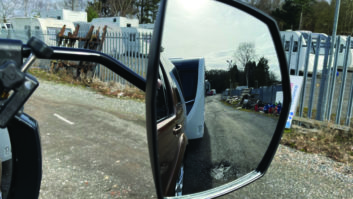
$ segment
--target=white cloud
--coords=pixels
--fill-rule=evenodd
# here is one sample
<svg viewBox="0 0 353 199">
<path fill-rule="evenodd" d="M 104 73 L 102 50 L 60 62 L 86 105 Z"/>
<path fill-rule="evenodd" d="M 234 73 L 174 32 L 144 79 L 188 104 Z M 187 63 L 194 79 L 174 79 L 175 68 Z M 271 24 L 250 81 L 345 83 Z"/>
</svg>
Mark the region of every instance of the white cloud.
<svg viewBox="0 0 353 199">
<path fill-rule="evenodd" d="M 237 9 L 214 1 L 206 1 L 200 0 L 197 9 L 193 9 L 183 6 L 184 1 L 169 1 L 166 18 L 162 44 L 165 49 L 166 55 L 170 57 L 192 58 L 199 57 L 204 57 L 206 62 L 207 69 L 213 68 L 222 69 L 228 69 L 227 60 L 235 60 L 234 56 L 239 44 L 243 42 L 253 42 L 255 45 L 255 50 L 258 58 L 263 56 L 267 58 L 272 71 L 278 71 L 277 74 L 279 74 L 279 69 L 276 52 L 272 40 L 270 33 L 266 25 L 252 16 Z"/>
</svg>

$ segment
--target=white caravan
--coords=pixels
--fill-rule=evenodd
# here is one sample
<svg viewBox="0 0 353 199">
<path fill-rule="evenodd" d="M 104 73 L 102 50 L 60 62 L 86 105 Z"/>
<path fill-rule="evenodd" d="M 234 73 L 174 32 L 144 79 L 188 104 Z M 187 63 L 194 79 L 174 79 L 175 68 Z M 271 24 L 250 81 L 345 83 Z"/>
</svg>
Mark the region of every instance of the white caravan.
<svg viewBox="0 0 353 199">
<path fill-rule="evenodd" d="M 315 57 L 317 49 L 317 42 L 318 38 L 321 38 L 320 46 L 319 51 L 318 64 L 317 69 L 319 73 L 322 71 L 325 58 L 326 48 L 326 47 L 325 43 L 328 37 L 329 36 L 323 33 L 312 33 L 312 47 L 310 53 L 309 71 L 313 68 L 315 60 Z M 338 45 L 335 45 L 335 49 L 331 66 L 333 69 L 335 60 L 334 60 L 336 53 L 336 46 L 338 46 L 337 59 L 337 67 L 340 71 L 341 70 L 343 69 L 346 51 L 346 46 L 347 36 L 338 36 L 340 41 Z M 347 60 L 347 67 L 352 69 L 353 65 L 352 60 L 352 55 L 353 51 L 351 46 L 347 55 L 348 55 Z M 329 56 L 327 59 L 327 64 L 329 60 Z"/>
<path fill-rule="evenodd" d="M 325 54 L 325 43 L 328 36 L 323 33 L 312 33 L 309 31 L 282 31 L 280 32 L 283 42 L 284 40 L 284 48 L 287 60 L 291 57 L 290 66 L 291 73 L 296 70 L 297 63 L 299 59 L 299 63 L 298 67 L 300 72 L 303 72 L 304 70 L 305 59 L 307 51 L 307 42 L 311 33 L 312 40 L 309 57 L 308 70 L 309 73 L 312 73 L 314 68 L 315 57 L 317 49 L 316 44 L 317 46 L 317 41 L 320 37 L 321 41 L 319 51 L 317 70 L 317 74 L 322 72 Z M 337 63 L 338 69 L 343 69 L 344 58 L 346 50 L 345 48 L 346 44 L 346 36 L 340 36 L 340 40 L 338 52 Z M 353 51 L 351 46 L 350 52 L 348 55 L 348 69 L 353 67 L 352 59 L 352 55 Z M 301 35 L 303 35 L 301 45 L 299 46 L 298 42 Z M 291 38 L 293 38 L 292 49 L 289 49 L 290 47 Z M 300 50 L 300 55 L 298 54 Z M 333 61 L 332 66 L 333 66 Z"/>
<path fill-rule="evenodd" d="M 69 32 L 73 32 L 75 28 L 74 25 L 71 21 L 60 20 L 49 18 L 30 18 L 20 17 L 18 18 L 12 18 L 11 20 L 13 27 L 16 39 L 20 39 L 25 43 L 27 42 L 29 33 L 31 33 L 31 36 L 35 36 L 43 41 L 49 45 L 56 45 L 56 36 L 60 31 L 63 26 L 66 25 L 65 34 L 66 36 Z"/>
<path fill-rule="evenodd" d="M 299 71 L 304 71 L 305 55 L 306 55 L 307 45 L 306 40 L 303 35 L 301 42 L 301 45 L 299 46 L 299 40 L 302 33 L 298 31 L 281 31 L 280 33 L 282 40 L 284 44 L 284 49 L 287 60 L 290 58 L 289 66 L 290 70 L 296 70 L 298 55 L 299 57 L 299 63 L 298 67 Z M 292 38 L 293 40 L 292 47 L 290 50 L 291 40 Z M 299 53 L 299 49 L 300 47 L 300 55 Z"/>
<path fill-rule="evenodd" d="M 177 70 L 177 73 L 179 77 L 175 79 L 178 83 L 183 95 L 182 101 L 185 105 L 187 116 L 186 126 L 185 131 L 188 139 L 195 139 L 202 138 L 204 134 L 204 122 L 205 100 L 205 58 L 199 58 L 197 59 L 172 59 L 170 60 L 174 65 Z M 167 63 L 165 61 L 161 63 Z"/>
</svg>

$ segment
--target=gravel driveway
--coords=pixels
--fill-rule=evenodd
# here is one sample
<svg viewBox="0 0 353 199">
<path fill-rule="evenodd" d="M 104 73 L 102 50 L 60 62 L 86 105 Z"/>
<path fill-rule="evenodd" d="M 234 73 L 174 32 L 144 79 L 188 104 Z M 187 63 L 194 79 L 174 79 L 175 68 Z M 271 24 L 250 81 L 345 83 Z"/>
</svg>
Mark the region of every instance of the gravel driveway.
<svg viewBox="0 0 353 199">
<path fill-rule="evenodd" d="M 314 154 L 309 154 L 295 150 L 286 146 L 280 145 L 279 148 L 271 165 L 265 176 L 252 184 L 228 195 L 221 197 L 224 198 L 260 199 L 269 198 L 276 198 L 311 199 L 326 198 L 349 199 L 353 198 L 353 167 L 345 164 L 336 162 L 326 157 Z"/>
<path fill-rule="evenodd" d="M 40 88 L 35 94 L 39 101 L 44 100 L 54 108 L 58 106 L 48 103 L 52 100 L 59 101 L 63 104 L 70 102 L 68 109 L 74 109 L 75 105 L 88 109 L 93 104 L 92 112 L 98 109 L 117 116 L 121 119 L 120 123 L 131 132 L 135 130 L 139 131 L 139 139 L 132 137 L 125 141 L 137 144 L 130 152 L 140 153 L 139 159 L 134 160 L 136 164 L 142 165 L 139 170 L 131 171 L 132 161 L 124 166 L 130 160 L 125 158 L 114 159 L 114 164 L 118 164 L 125 174 L 119 171 L 122 178 L 114 179 L 109 175 L 110 170 L 100 173 L 96 166 L 102 166 L 99 161 L 94 163 L 92 168 L 94 172 L 88 173 L 78 165 L 68 165 L 64 162 L 71 159 L 70 152 L 59 158 L 59 152 L 48 155 L 43 150 L 43 176 L 41 198 L 148 198 L 155 197 L 151 171 L 149 164 L 145 131 L 145 108 L 144 103 L 132 100 L 122 100 L 104 97 L 90 90 L 47 82 L 41 82 Z M 281 145 L 266 175 L 255 183 L 230 194 L 223 196 L 222 198 L 319 198 L 353 198 L 353 168 L 349 166 L 319 155 L 307 154 Z M 43 119 L 42 126 L 48 122 L 45 115 L 38 114 L 38 110 L 29 105 L 25 107 L 25 111 L 32 114 L 35 118 Z M 50 150 L 51 144 L 49 139 L 51 135 L 45 132 L 49 127 L 41 127 L 42 144 Z M 131 178 L 129 184 L 124 184 L 124 178 Z M 105 194 L 93 192 L 95 189 L 105 191 Z M 66 180 L 64 176 L 69 176 L 77 179 Z M 67 116 L 75 119 L 75 113 Z M 75 192 L 74 196 L 65 192 Z M 52 140 L 60 139 L 59 135 Z M 87 146 L 82 150 L 90 150 Z M 92 177 L 88 180 L 83 176 Z M 91 181 L 96 179 L 97 182 Z"/>
</svg>

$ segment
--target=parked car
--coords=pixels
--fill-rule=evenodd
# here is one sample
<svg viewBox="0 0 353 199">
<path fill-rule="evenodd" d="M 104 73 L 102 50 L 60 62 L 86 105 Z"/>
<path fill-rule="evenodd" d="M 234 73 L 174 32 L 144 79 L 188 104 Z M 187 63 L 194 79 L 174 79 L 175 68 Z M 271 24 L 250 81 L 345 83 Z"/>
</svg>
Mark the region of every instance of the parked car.
<svg viewBox="0 0 353 199">
<path fill-rule="evenodd" d="M 207 94 L 209 96 L 216 95 L 216 90 L 214 89 L 212 89 L 208 91 Z"/>
</svg>

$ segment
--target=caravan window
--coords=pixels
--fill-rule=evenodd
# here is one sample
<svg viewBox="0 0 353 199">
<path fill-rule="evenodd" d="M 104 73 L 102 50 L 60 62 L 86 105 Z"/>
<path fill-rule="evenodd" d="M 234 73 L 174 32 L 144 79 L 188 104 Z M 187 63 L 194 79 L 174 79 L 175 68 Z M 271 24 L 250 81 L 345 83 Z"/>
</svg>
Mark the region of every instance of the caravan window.
<svg viewBox="0 0 353 199">
<path fill-rule="evenodd" d="M 321 55 L 325 55 L 326 44 L 326 40 L 322 40 L 322 38 L 320 42 L 319 54 Z M 312 54 L 316 54 L 317 44 L 317 39 L 314 39 L 312 42 L 311 50 L 310 53 Z"/>
<path fill-rule="evenodd" d="M 24 28 L 26 30 L 30 30 L 31 29 L 30 25 L 25 25 Z"/>
<path fill-rule="evenodd" d="M 172 62 L 175 66 L 177 68 L 180 79 L 182 91 L 186 105 L 187 114 L 190 112 L 193 106 L 197 91 L 198 85 L 198 76 L 199 62 L 198 58 L 193 60 L 189 60 L 185 61 L 186 60 L 180 61 L 181 60 L 172 61 Z"/>
<path fill-rule="evenodd" d="M 40 27 L 39 26 L 35 26 L 35 30 L 40 30 Z"/>
<path fill-rule="evenodd" d="M 47 33 L 49 37 L 50 40 L 56 40 L 57 29 L 52 27 L 47 27 Z"/>
<path fill-rule="evenodd" d="M 286 41 L 285 44 L 285 51 L 289 51 L 290 42 L 288 41 Z"/>
<path fill-rule="evenodd" d="M 293 50 L 293 52 L 297 52 L 298 50 L 298 42 L 296 41 L 294 41 Z"/>
<path fill-rule="evenodd" d="M 339 53 L 342 53 L 344 48 L 344 45 L 342 44 L 341 43 Z"/>
</svg>

